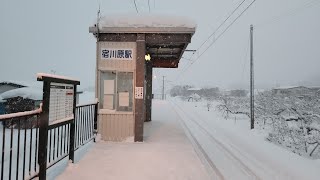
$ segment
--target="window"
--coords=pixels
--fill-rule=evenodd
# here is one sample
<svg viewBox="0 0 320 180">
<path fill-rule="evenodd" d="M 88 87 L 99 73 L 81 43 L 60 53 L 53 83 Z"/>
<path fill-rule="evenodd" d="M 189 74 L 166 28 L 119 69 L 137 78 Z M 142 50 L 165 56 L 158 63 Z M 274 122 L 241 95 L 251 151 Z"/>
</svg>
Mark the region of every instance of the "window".
<svg viewBox="0 0 320 180">
<path fill-rule="evenodd" d="M 100 108 L 121 111 L 132 111 L 133 103 L 133 74 L 134 73 L 130 72 L 110 71 L 106 71 L 101 73 L 101 77 L 100 102 Z"/>
</svg>

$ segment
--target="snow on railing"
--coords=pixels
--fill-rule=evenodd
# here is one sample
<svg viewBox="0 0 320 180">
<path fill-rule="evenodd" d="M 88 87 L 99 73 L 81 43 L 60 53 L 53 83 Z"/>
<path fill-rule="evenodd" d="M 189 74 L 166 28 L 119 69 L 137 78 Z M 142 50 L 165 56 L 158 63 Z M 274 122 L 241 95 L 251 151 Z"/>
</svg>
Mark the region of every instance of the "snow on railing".
<svg viewBox="0 0 320 180">
<path fill-rule="evenodd" d="M 97 97 L 94 102 L 86 103 L 81 104 L 77 104 L 76 107 L 80 107 L 85 106 L 94 105 L 98 103 L 99 103 L 99 101 Z"/>
<path fill-rule="evenodd" d="M 36 110 L 21 112 L 8 114 L 0 115 L 0 120 L 6 120 L 8 119 L 21 117 L 26 116 L 40 114 L 42 111 L 42 102 L 40 105 L 40 108 L 36 109 Z"/>
</svg>

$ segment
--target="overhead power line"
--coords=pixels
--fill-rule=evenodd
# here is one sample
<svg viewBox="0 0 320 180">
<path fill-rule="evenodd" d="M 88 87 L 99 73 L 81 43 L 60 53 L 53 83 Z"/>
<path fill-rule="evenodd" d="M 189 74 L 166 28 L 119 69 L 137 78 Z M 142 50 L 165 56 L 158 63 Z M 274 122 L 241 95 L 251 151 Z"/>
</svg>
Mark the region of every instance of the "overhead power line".
<svg viewBox="0 0 320 180">
<path fill-rule="evenodd" d="M 313 7 L 320 4 L 320 1 L 318 0 L 311 0 L 302 4 L 301 5 L 301 6 L 293 8 L 277 16 L 275 16 L 261 23 L 259 23 L 255 25 L 256 29 L 258 28 L 258 29 L 264 26 L 272 23 L 277 22 L 286 17 L 297 14 L 298 13 L 305 9 Z"/>
<path fill-rule="evenodd" d="M 240 3 L 239 3 L 237 7 L 235 8 L 234 9 L 222 23 L 216 28 L 214 32 L 209 35 L 209 37 L 207 37 L 203 43 L 196 49 L 196 52 L 198 52 L 205 43 L 210 39 L 211 39 L 212 36 L 216 34 L 219 29 L 227 22 L 230 18 L 241 6 L 246 0 L 244 0 Z M 195 52 L 187 59 L 192 62 L 192 59 L 195 53 Z M 182 71 L 183 73 L 185 70 L 186 69 L 190 66 L 186 66 Z M 179 77 L 175 78 L 178 79 L 178 78 Z"/>
<path fill-rule="evenodd" d="M 209 34 L 211 35 L 207 38 L 206 39 L 199 47 L 198 49 L 197 47 L 197 52 L 212 36 L 216 34 L 216 33 L 227 21 L 240 7 L 246 0 L 243 0 L 229 15 L 216 29 L 212 34 Z"/>
<path fill-rule="evenodd" d="M 134 0 L 134 2 L 135 8 L 137 13 L 139 13 L 138 10 L 136 3 L 136 1 Z"/>
<path fill-rule="evenodd" d="M 240 3 L 239 3 L 237 7 L 230 13 L 226 19 L 224 19 L 224 21 L 216 28 L 214 32 L 209 35 L 209 37 L 207 37 L 203 43 L 196 49 L 196 52 L 198 52 L 205 43 L 210 39 L 211 39 L 211 37 L 217 33 L 217 32 L 229 19 L 241 6 L 246 0 L 244 0 Z M 195 53 L 193 53 L 190 57 L 189 59 L 192 59 Z"/>
<path fill-rule="evenodd" d="M 177 79 L 193 65 L 196 61 L 200 59 L 200 58 L 211 46 L 217 42 L 217 40 L 219 40 L 228 29 L 241 17 L 251 6 L 256 0 L 254 0 L 237 16 L 225 29 L 225 31 L 224 29 L 215 40 L 209 44 L 209 45 L 195 60 L 180 73 L 176 79 Z"/>
</svg>

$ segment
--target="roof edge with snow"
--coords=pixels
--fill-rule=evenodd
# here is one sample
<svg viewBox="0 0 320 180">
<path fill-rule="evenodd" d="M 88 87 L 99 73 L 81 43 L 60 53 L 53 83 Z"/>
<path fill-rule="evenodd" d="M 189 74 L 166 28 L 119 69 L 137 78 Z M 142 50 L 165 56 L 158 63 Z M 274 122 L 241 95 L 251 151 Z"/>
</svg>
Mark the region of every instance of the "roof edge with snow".
<svg viewBox="0 0 320 180">
<path fill-rule="evenodd" d="M 189 33 L 194 34 L 196 29 L 196 23 L 188 18 L 175 16 L 160 15 L 136 14 L 129 15 L 114 15 L 104 16 L 99 19 L 99 25 L 96 24 L 88 29 L 90 33 L 149 33 Z"/>
<path fill-rule="evenodd" d="M 311 89 L 305 86 L 281 86 L 279 87 L 273 88 L 273 90 L 280 90 L 289 89 L 300 88 Z"/>
<path fill-rule="evenodd" d="M 40 100 L 42 100 L 42 94 L 43 96 L 42 90 L 41 88 L 27 87 L 22 87 L 24 88 L 19 88 L 7 91 L 1 94 L 0 100 L 1 102 L 1 96 L 3 100 L 4 100 L 12 98 L 21 97 L 25 99 Z"/>
<path fill-rule="evenodd" d="M 42 80 L 46 78 L 61 79 L 67 81 L 77 82 L 75 83 L 79 85 L 80 83 L 80 81 L 76 79 L 64 76 L 57 75 L 53 74 L 41 73 L 37 73 L 37 76 L 38 80 Z"/>
<path fill-rule="evenodd" d="M 138 27 L 140 28 L 134 27 L 102 27 L 99 29 L 99 33 L 168 33 L 183 34 L 181 33 L 194 34 L 195 32 L 195 28 L 177 27 Z M 92 33 L 98 33 L 98 28 L 96 27 L 89 27 L 89 32 Z"/>
</svg>

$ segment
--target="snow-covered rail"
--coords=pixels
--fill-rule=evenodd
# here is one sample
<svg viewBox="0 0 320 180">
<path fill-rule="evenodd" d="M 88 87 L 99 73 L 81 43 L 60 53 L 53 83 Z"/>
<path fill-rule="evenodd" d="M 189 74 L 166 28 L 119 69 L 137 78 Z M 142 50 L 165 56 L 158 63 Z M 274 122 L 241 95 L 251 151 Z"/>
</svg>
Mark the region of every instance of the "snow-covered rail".
<svg viewBox="0 0 320 180">
<path fill-rule="evenodd" d="M 175 112 L 180 118 L 178 118 L 183 127 L 184 130 L 186 131 L 187 135 L 190 139 L 194 146 L 196 146 L 197 153 L 201 156 L 203 156 L 205 160 L 210 167 L 213 171 L 213 173 L 209 173 L 216 179 L 218 179 L 223 180 L 224 178 L 222 174 L 210 158 L 206 152 L 202 147 L 198 141 L 193 135 L 191 131 L 186 124 L 179 114 L 179 112 L 175 109 L 173 107 L 173 109 Z"/>
<path fill-rule="evenodd" d="M 250 179 L 260 179 L 258 175 L 252 170 L 227 147 L 210 133 L 207 128 L 202 125 L 196 120 L 187 112 L 177 104 L 173 102 L 170 102 L 174 104 L 175 110 L 180 117 L 182 125 L 184 126 L 191 139 L 200 151 L 205 159 L 211 167 L 214 172 L 219 179 L 228 179 L 231 177 L 226 174 L 226 170 L 222 171 L 220 167 L 215 162 L 214 164 L 214 160 L 217 156 L 221 156 L 218 158 L 223 158 L 223 163 L 233 163 L 229 165 L 231 171 L 233 171 L 240 175 L 238 178 L 243 177 Z M 211 151 L 211 155 L 205 147 L 209 144 L 215 148 L 215 154 L 213 154 L 214 158 L 213 159 Z M 201 143 L 201 139 L 203 143 Z"/>
</svg>

